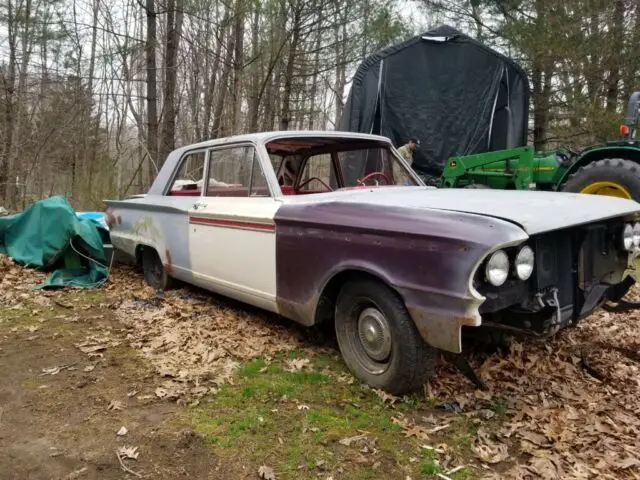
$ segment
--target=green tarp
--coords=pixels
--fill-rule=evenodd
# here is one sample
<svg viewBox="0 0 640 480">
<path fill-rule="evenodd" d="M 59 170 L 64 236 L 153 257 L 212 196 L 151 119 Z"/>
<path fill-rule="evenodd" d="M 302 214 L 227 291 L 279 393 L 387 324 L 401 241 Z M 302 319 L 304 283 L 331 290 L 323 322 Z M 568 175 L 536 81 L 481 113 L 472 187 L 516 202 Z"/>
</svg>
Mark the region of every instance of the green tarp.
<svg viewBox="0 0 640 480">
<path fill-rule="evenodd" d="M 52 273 L 39 288 L 71 286 L 91 288 L 101 286 L 108 278 L 108 272 L 102 238 L 100 232 L 103 227 L 95 220 L 78 218 L 73 208 L 63 196 L 54 196 L 35 203 L 22 212 L 11 216 L 0 217 L 0 253 L 13 258 L 17 263 Z"/>
</svg>

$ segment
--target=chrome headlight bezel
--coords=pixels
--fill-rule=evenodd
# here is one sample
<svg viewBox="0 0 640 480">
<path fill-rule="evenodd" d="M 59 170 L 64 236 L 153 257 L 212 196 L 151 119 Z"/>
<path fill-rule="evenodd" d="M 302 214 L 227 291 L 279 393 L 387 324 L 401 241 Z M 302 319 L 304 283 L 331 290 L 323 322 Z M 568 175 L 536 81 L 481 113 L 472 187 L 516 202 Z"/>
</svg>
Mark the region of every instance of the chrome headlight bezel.
<svg viewBox="0 0 640 480">
<path fill-rule="evenodd" d="M 507 280 L 510 272 L 510 263 L 508 255 L 504 250 L 500 249 L 491 254 L 485 265 L 485 278 L 488 283 L 493 286 L 496 287 L 502 286 Z"/>
<path fill-rule="evenodd" d="M 518 252 L 515 257 L 514 264 L 514 268 L 516 276 L 519 280 L 526 281 L 532 276 L 535 265 L 535 254 L 533 250 L 529 245 L 524 245 Z"/>
</svg>

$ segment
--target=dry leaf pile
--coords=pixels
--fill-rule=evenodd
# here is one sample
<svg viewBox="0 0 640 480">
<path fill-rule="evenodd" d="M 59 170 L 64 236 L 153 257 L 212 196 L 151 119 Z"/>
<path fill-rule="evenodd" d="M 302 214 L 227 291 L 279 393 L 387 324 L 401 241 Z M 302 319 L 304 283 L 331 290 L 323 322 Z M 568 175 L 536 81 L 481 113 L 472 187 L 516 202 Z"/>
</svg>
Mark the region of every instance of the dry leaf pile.
<svg viewBox="0 0 640 480">
<path fill-rule="evenodd" d="M 430 386 L 435 397 L 448 405 L 452 403 L 465 414 L 474 416 L 499 403 L 507 410 L 507 419 L 500 428 L 491 432 L 484 426 L 478 430 L 472 449 L 480 461 L 486 465 L 503 464 L 503 471 L 494 477 L 487 476 L 482 478 L 611 478 L 640 478 L 640 378 L 638 374 L 640 346 L 640 313 L 615 314 L 600 310 L 574 328 L 565 330 L 551 340 L 512 344 L 507 354 L 495 354 L 485 359 L 480 365 L 476 362 L 477 371 L 488 387 L 489 391 L 474 390 L 467 381 L 463 387 L 459 374 L 453 373 L 450 366 L 443 366 Z"/>
<path fill-rule="evenodd" d="M 48 303 L 47 299 L 41 295 L 35 294 L 40 292 L 34 292 L 33 285 L 41 284 L 46 280 L 47 274 L 37 271 L 39 270 L 24 268 L 14 263 L 8 256 L 0 255 L 0 304 L 5 308 L 22 308 L 26 299 L 33 303 L 35 297 L 44 303 Z"/>
<path fill-rule="evenodd" d="M 279 325 L 266 315 L 253 315 L 233 308 L 220 306 L 208 295 L 199 295 L 184 290 L 166 291 L 160 299 L 153 290 L 145 286 L 142 280 L 124 272 L 118 272 L 110 288 L 110 296 L 119 296 L 119 301 L 115 305 L 115 314 L 122 324 L 127 327 L 127 342 L 151 361 L 160 375 L 167 379 L 154 391 L 159 398 L 197 398 L 209 392 L 211 388 L 230 381 L 240 363 L 254 357 L 269 355 L 301 346 L 293 329 Z"/>
</svg>

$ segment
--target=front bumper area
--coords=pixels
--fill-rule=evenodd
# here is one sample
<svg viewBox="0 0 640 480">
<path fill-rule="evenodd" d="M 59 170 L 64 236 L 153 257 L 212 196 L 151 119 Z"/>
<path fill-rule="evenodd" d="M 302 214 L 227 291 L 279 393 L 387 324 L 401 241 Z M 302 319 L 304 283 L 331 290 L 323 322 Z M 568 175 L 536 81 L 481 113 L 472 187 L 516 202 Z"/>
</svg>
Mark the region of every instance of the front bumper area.
<svg viewBox="0 0 640 480">
<path fill-rule="evenodd" d="M 608 293 L 616 285 L 620 284 L 629 273 L 629 267 L 633 265 L 635 271 L 640 272 L 639 251 L 627 252 L 618 247 L 613 231 L 619 230 L 619 225 L 613 222 L 603 223 L 545 233 L 531 238 L 530 243 L 535 252 L 536 262 L 533 276 L 525 282 L 512 278 L 499 288 L 486 285 L 477 289 L 487 298 L 480 308 L 483 326 L 502 329 L 537 337 L 551 336 L 561 329 L 577 322 L 590 314 L 608 300 Z"/>
</svg>

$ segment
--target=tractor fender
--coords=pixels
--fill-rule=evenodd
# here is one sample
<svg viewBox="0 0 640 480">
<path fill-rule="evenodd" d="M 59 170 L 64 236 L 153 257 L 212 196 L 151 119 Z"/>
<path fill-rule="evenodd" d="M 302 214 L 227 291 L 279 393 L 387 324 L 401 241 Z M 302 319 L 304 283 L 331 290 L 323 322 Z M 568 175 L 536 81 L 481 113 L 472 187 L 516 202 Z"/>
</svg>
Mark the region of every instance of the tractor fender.
<svg viewBox="0 0 640 480">
<path fill-rule="evenodd" d="M 564 173 L 557 185 L 558 188 L 565 183 L 570 176 L 575 173 L 578 169 L 596 161 L 604 159 L 621 159 L 630 160 L 636 163 L 640 164 L 640 146 L 636 145 L 610 145 L 590 148 L 583 151 L 578 158 Z"/>
</svg>

